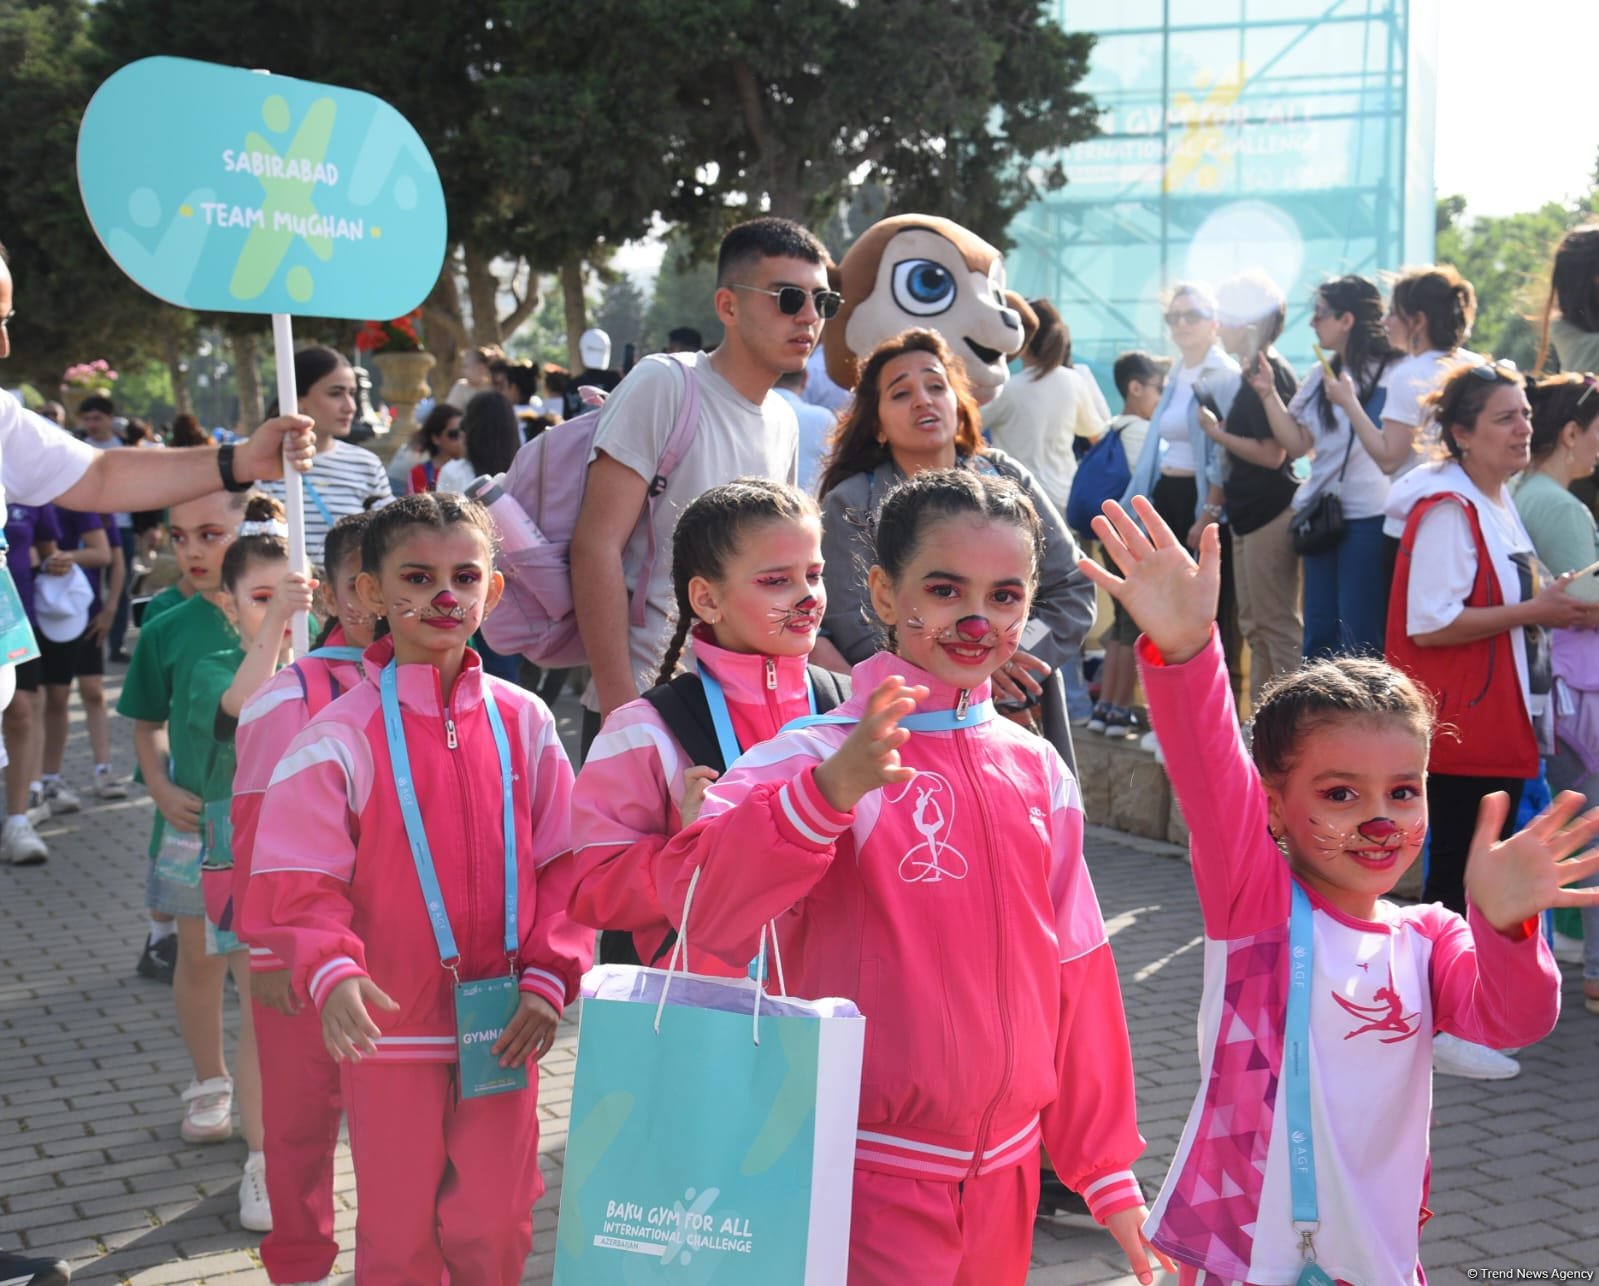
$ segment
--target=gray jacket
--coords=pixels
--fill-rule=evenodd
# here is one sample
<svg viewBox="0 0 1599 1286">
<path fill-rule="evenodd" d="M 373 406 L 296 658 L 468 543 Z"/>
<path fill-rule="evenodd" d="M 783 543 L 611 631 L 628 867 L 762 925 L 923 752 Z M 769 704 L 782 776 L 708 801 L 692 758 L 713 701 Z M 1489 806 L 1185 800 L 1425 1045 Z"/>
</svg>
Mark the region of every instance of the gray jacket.
<svg viewBox="0 0 1599 1286">
<path fill-rule="evenodd" d="M 1017 482 L 1028 493 L 1044 526 L 1044 551 L 1039 584 L 1021 646 L 1053 667 L 1045 685 L 1044 718 L 1046 735 L 1074 768 L 1060 668 L 1075 663 L 1095 618 L 1095 588 L 1076 566 L 1081 552 L 1063 518 L 1024 466 L 998 449 L 989 449 L 974 457 L 960 457 L 958 464 L 991 472 Z M 872 564 L 876 517 L 888 492 L 906 477 L 891 460 L 875 469 L 854 475 L 836 486 L 822 501 L 824 576 L 828 601 L 822 631 L 853 666 L 881 648 L 884 634 L 870 604 L 866 578 Z"/>
</svg>

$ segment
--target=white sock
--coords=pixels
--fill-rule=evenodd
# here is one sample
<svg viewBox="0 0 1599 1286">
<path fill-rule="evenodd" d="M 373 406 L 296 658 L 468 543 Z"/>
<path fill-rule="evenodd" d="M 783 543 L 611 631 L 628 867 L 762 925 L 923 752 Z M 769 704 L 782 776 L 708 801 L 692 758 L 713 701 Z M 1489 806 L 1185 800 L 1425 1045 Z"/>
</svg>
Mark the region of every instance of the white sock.
<svg viewBox="0 0 1599 1286">
<path fill-rule="evenodd" d="M 20 814 L 9 814 L 7 818 L 7 822 L 21 820 L 19 821 L 27 822 L 27 817 L 25 812 Z"/>
<path fill-rule="evenodd" d="M 97 763 L 94 767 L 94 771 L 96 775 L 109 775 L 111 770 L 111 763 Z"/>
<path fill-rule="evenodd" d="M 42 782 L 39 780 L 30 781 L 29 791 L 30 795 L 35 795 L 41 793 L 42 789 Z"/>
<path fill-rule="evenodd" d="M 60 783 L 62 779 L 60 773 L 47 773 L 43 774 L 42 784 Z"/>
<path fill-rule="evenodd" d="M 149 921 L 149 941 L 154 944 L 176 933 L 175 922 L 170 920 L 164 921 L 157 920 L 152 917 Z"/>
</svg>

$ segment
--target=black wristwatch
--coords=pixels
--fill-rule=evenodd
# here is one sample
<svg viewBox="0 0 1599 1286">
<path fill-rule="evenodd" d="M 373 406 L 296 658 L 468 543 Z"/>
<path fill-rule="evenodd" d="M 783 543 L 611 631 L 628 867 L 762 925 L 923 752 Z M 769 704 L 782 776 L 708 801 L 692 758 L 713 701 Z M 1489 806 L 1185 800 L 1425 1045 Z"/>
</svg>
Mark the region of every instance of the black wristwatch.
<svg viewBox="0 0 1599 1286">
<path fill-rule="evenodd" d="M 225 490 L 231 493 L 238 493 L 250 490 L 254 483 L 247 481 L 240 482 L 236 477 L 233 464 L 235 444 L 229 443 L 220 446 L 217 456 L 217 463 L 222 484 Z"/>
</svg>

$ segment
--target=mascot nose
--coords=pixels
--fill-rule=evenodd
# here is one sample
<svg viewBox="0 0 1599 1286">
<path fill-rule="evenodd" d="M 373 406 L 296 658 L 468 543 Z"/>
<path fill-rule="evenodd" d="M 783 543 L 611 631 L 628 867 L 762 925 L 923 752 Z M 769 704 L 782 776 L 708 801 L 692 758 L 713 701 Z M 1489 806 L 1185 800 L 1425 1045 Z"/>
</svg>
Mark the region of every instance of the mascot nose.
<svg viewBox="0 0 1599 1286">
<path fill-rule="evenodd" d="M 981 616 L 968 616 L 957 622 L 956 627 L 957 634 L 964 639 L 975 642 L 985 637 L 989 632 L 990 627 L 986 618 Z"/>
<path fill-rule="evenodd" d="M 1375 818 L 1362 823 L 1358 828 L 1358 833 L 1364 838 L 1376 843 L 1385 844 L 1398 833 L 1399 828 L 1395 822 L 1387 818 Z"/>
<path fill-rule="evenodd" d="M 451 610 L 460 605 L 456 597 L 450 590 L 441 590 L 432 601 L 434 606 L 446 610 Z"/>
</svg>

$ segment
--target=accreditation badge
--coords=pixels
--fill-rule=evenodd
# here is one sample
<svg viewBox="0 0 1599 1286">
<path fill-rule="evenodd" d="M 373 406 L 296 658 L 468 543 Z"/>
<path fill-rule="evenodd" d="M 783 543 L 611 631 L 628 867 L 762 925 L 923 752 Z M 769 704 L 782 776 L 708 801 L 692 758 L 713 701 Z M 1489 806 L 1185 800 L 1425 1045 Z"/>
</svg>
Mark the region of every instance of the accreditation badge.
<svg viewBox="0 0 1599 1286">
<path fill-rule="evenodd" d="M 454 986 L 458 1052 L 458 1097 L 463 1100 L 526 1089 L 530 1082 L 525 1064 L 508 1068 L 502 1067 L 492 1048 L 516 1013 L 520 998 L 517 980 L 509 975 L 458 983 Z"/>
</svg>

